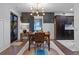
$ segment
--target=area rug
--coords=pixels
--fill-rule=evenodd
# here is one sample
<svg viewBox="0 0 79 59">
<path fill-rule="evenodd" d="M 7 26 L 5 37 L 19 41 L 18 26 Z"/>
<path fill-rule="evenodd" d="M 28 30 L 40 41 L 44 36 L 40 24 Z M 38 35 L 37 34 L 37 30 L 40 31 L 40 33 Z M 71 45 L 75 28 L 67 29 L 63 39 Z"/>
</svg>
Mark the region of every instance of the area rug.
<svg viewBox="0 0 79 59">
<path fill-rule="evenodd" d="M 15 46 L 19 46 L 24 42 L 14 42 L 10 45 Z"/>
<path fill-rule="evenodd" d="M 46 49 L 38 48 L 31 53 L 34 55 L 48 55 L 48 51 Z"/>
<path fill-rule="evenodd" d="M 23 54 L 24 55 L 59 55 L 57 51 L 51 48 L 49 52 L 47 48 L 40 48 L 34 49 L 36 48 L 31 48 L 29 52 L 28 48 Z"/>
</svg>

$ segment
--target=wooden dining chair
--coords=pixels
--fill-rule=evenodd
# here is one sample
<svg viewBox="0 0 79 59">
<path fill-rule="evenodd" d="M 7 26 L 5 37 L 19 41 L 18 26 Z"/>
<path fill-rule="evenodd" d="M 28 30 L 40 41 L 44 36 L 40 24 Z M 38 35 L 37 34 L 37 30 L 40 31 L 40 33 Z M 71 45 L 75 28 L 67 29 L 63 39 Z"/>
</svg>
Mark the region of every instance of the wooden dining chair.
<svg viewBox="0 0 79 59">
<path fill-rule="evenodd" d="M 30 39 L 29 39 L 29 50 L 30 50 L 30 48 L 33 42 L 36 42 L 34 43 L 35 49 L 39 47 L 42 47 L 42 44 L 44 48 L 44 42 L 47 41 L 46 43 L 48 45 L 48 50 L 50 50 L 50 38 L 49 39 L 50 35 L 48 35 L 46 36 L 45 32 L 36 32 L 36 33 L 30 35 Z M 47 39 L 45 37 L 48 37 Z M 49 36 L 49 37 L 48 37 Z"/>
<path fill-rule="evenodd" d="M 37 48 L 42 46 L 40 45 L 44 45 L 44 39 L 45 33 L 41 32 L 37 32 L 36 34 L 35 32 L 35 38 L 34 39 L 36 47 Z"/>
</svg>

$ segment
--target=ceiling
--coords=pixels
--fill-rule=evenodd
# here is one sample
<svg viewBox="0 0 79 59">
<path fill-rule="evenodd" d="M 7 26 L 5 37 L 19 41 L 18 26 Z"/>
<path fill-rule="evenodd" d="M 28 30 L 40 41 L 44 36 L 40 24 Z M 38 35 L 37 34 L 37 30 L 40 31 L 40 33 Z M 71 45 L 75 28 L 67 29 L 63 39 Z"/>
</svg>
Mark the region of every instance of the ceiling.
<svg viewBox="0 0 79 59">
<path fill-rule="evenodd" d="M 65 12 L 72 13 L 73 11 L 73 10 L 69 10 L 72 8 L 73 9 L 73 4 L 74 3 L 44 3 L 46 4 L 42 4 L 40 5 L 44 8 L 45 12 L 58 12 L 56 13 Z M 26 3 L 17 3 L 12 5 L 16 5 L 15 6 L 18 11 L 18 12 L 22 13 L 20 12 L 31 12 L 31 6 L 35 5 L 34 4 Z"/>
</svg>

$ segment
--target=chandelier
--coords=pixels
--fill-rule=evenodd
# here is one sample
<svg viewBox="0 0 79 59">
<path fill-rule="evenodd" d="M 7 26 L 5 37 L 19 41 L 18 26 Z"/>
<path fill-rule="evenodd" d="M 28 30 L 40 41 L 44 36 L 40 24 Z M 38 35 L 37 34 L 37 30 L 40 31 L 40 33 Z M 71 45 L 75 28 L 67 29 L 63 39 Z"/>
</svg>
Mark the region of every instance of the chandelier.
<svg viewBox="0 0 79 59">
<path fill-rule="evenodd" d="M 31 6 L 31 11 L 30 15 L 33 16 L 41 16 L 45 15 L 44 10 L 44 8 L 40 5 L 42 4 L 37 3 Z"/>
</svg>

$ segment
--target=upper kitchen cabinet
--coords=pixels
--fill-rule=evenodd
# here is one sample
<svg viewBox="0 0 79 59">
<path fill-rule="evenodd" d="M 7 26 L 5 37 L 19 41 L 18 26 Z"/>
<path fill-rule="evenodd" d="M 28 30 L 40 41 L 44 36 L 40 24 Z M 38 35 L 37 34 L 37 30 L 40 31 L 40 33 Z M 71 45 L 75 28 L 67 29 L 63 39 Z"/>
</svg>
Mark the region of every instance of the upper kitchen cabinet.
<svg viewBox="0 0 79 59">
<path fill-rule="evenodd" d="M 54 13 L 50 12 L 46 12 L 44 16 L 43 17 L 43 22 L 46 23 L 53 23 L 54 21 Z"/>
<path fill-rule="evenodd" d="M 21 22 L 24 23 L 29 23 L 30 13 L 28 12 L 23 12 L 21 15 Z"/>
<path fill-rule="evenodd" d="M 43 21 L 44 23 L 53 23 L 54 22 L 54 13 L 53 12 L 45 12 L 45 15 L 43 16 Z M 22 12 L 22 14 L 21 14 L 21 21 L 22 23 L 29 23 L 29 20 L 30 18 L 32 19 L 34 17 L 30 15 L 30 12 Z M 40 14 L 41 15 L 41 14 Z M 32 18 L 31 18 L 32 17 Z"/>
</svg>

